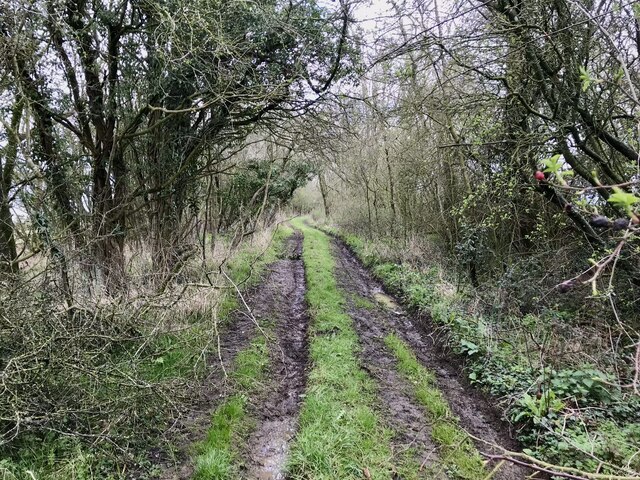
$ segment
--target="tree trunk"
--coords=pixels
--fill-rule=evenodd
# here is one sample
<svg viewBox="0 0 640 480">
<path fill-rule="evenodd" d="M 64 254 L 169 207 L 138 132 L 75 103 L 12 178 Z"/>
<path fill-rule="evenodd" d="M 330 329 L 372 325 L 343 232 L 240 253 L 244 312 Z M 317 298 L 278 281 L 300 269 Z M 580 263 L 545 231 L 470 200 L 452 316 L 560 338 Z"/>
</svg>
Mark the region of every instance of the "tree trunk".
<svg viewBox="0 0 640 480">
<path fill-rule="evenodd" d="M 8 133 L 8 142 L 5 148 L 4 165 L 3 165 L 0 157 L 0 272 L 7 273 L 17 273 L 18 269 L 17 260 L 17 251 L 14 233 L 14 226 L 10 206 L 10 191 L 12 184 L 13 172 L 17 155 L 17 151 L 19 140 L 18 131 L 23 109 L 23 103 L 19 100 L 14 106 L 11 119 L 10 130 Z"/>
<path fill-rule="evenodd" d="M 322 197 L 325 217 L 327 219 L 329 218 L 330 212 L 328 201 L 328 193 L 326 184 L 323 173 L 320 173 L 318 176 L 319 184 Z"/>
</svg>

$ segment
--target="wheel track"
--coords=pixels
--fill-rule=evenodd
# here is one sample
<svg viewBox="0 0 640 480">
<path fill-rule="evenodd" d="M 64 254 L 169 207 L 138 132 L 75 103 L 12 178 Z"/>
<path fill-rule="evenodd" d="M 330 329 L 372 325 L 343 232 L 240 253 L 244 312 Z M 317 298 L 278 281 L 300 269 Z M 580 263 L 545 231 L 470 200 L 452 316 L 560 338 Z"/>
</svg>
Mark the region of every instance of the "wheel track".
<svg viewBox="0 0 640 480">
<path fill-rule="evenodd" d="M 253 296 L 250 301 L 256 318 L 273 320 L 275 337 L 270 343 L 270 366 L 267 375 L 269 379 L 263 394 L 254 405 L 252 413 L 258 423 L 244 450 L 246 469 L 244 478 L 254 480 L 280 480 L 284 478 L 289 443 L 297 431 L 297 419 L 306 383 L 306 374 L 308 358 L 308 345 L 307 332 L 309 320 L 306 308 L 304 266 L 301 258 L 302 246 L 302 233 L 296 232 L 286 243 L 286 258 L 277 261 L 271 265 L 269 278 L 258 296 Z"/>
<path fill-rule="evenodd" d="M 389 333 L 395 333 L 410 346 L 422 364 L 435 373 L 438 386 L 447 399 L 454 414 L 459 417 L 461 426 L 474 436 L 485 440 L 488 444 L 475 442 L 479 450 L 495 453 L 496 449 L 489 448 L 488 443 L 510 449 L 517 449 L 517 444 L 509 435 L 507 426 L 500 420 L 498 414 L 483 395 L 460 378 L 459 372 L 449 358 L 441 354 L 425 324 L 396 305 L 394 311 L 379 305 L 372 309 L 355 308 L 351 301 L 349 308 L 363 347 L 362 365 L 373 364 L 372 374 L 380 380 L 380 395 L 390 413 L 389 422 L 399 424 L 417 422 L 423 425 L 428 421 L 422 417 L 413 417 L 409 411 L 404 419 L 398 416 L 396 401 L 404 402 L 406 397 L 395 387 L 389 388 L 397 382 L 388 371 L 380 376 L 379 370 L 391 370 L 394 363 L 392 354 L 386 351 L 382 340 Z M 362 264 L 342 241 L 334 238 L 333 243 L 337 265 L 336 273 L 340 286 L 351 294 L 359 295 L 375 302 L 377 296 L 387 297 L 382 286 Z M 500 480 L 520 480 L 527 477 L 531 472 L 515 465 L 507 464 L 501 468 L 493 478 Z M 422 435 L 416 434 L 416 426 L 410 426 L 403 431 L 410 433 L 406 438 L 399 437 L 399 442 L 420 442 Z M 433 444 L 430 440 L 423 443 L 423 456 L 432 450 Z"/>
</svg>

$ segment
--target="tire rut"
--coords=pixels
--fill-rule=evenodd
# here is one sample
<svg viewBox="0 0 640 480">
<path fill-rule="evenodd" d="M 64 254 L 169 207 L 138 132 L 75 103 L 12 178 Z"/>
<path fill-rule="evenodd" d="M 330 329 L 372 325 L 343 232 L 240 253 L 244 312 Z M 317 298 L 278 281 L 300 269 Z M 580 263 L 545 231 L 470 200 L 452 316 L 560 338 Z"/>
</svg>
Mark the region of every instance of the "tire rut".
<svg viewBox="0 0 640 480">
<path fill-rule="evenodd" d="M 270 266 L 270 275 L 259 295 L 252 296 L 250 302 L 257 320 L 269 320 L 275 323 L 273 331 L 275 338 L 270 339 L 270 366 L 267 374 L 268 380 L 263 394 L 254 404 L 252 414 L 257 420 L 257 424 L 244 449 L 245 467 L 243 478 L 254 480 L 280 480 L 285 478 L 284 472 L 290 442 L 297 430 L 297 419 L 306 385 L 308 354 L 307 332 L 309 321 L 305 300 L 306 287 L 302 257 L 302 233 L 296 232 L 286 243 L 287 256 Z"/>
<path fill-rule="evenodd" d="M 188 408 L 172 427 L 173 433 L 166 432 L 173 439 L 171 443 L 177 445 L 178 451 L 174 459 L 169 459 L 166 454 L 160 450 L 151 451 L 151 461 L 160 466 L 163 471 L 160 476 L 160 480 L 187 480 L 192 477 L 194 470 L 190 456 L 193 445 L 204 438 L 211 422 L 211 414 L 215 409 L 230 393 L 232 386 L 225 372 L 229 372 L 238 353 L 248 347 L 257 330 L 256 326 L 252 318 L 243 311 L 243 307 L 238 306 L 238 310 L 232 314 L 230 320 L 221 327 L 218 337 L 218 353 L 207 356 L 207 362 L 209 369 L 209 373 L 203 381 L 198 400 Z M 263 288 L 262 284 L 250 289 L 245 295 L 249 297 L 259 295 Z"/>
<path fill-rule="evenodd" d="M 301 258 L 302 234 L 298 232 L 286 240 L 283 258 L 268 266 L 263 281 L 243 295 L 252 312 L 254 319 L 240 306 L 219 333 L 219 355 L 213 354 L 207 360 L 211 370 L 203 382 L 201 397 L 178 421 L 170 434 L 180 446 L 176 459 L 169 459 L 160 449 L 151 453 L 151 461 L 162 468 L 161 480 L 186 480 L 192 477 L 194 470 L 188 455 L 192 445 L 205 437 L 211 421 L 211 412 L 231 393 L 232 387 L 224 372 L 231 370 L 237 354 L 248 347 L 254 336 L 261 333 L 253 319 L 262 326 L 272 321 L 274 327 L 269 329 L 270 363 L 262 393 L 251 402 L 250 413 L 256 422 L 255 429 L 241 449 L 243 465 L 242 478 L 249 480 L 284 480 L 284 470 L 289 442 L 296 432 L 298 412 L 306 383 L 308 317 L 306 312 L 304 266 Z"/>
<path fill-rule="evenodd" d="M 395 333 L 411 347 L 419 361 L 435 374 L 438 387 L 446 397 L 454 414 L 460 419 L 460 426 L 476 437 L 508 449 L 517 449 L 517 443 L 509 435 L 507 427 L 484 395 L 466 383 L 451 360 L 442 354 L 432 337 L 427 325 L 418 318 L 407 314 L 392 297 L 385 294 L 382 286 L 362 264 L 342 241 L 333 238 L 336 263 L 336 275 L 342 288 L 352 294 L 359 295 L 377 304 L 372 309 L 354 308 L 352 300 L 349 307 L 363 347 L 362 355 L 363 365 L 374 365 L 372 375 L 380 381 L 380 394 L 390 413 L 391 423 L 407 424 L 406 432 L 413 432 L 412 442 L 422 442 L 422 454 L 434 450 L 432 440 L 423 441 L 424 433 L 416 434 L 429 423 L 425 416 L 412 414 L 417 402 L 410 398 L 411 407 L 405 412 L 394 403 L 404 404 L 408 394 L 396 385 L 396 381 L 405 382 L 401 379 L 394 379 L 389 370 L 394 370 L 395 361 L 382 342 L 386 334 Z M 533 472 L 508 463 L 502 467 L 493 478 L 500 480 L 520 480 Z M 475 442 L 480 451 L 497 452 L 486 444 Z M 399 437 L 398 442 L 406 442 L 411 436 L 405 438 Z M 380 369 L 387 371 L 380 375 Z M 385 306 L 379 305 L 381 299 Z"/>
</svg>

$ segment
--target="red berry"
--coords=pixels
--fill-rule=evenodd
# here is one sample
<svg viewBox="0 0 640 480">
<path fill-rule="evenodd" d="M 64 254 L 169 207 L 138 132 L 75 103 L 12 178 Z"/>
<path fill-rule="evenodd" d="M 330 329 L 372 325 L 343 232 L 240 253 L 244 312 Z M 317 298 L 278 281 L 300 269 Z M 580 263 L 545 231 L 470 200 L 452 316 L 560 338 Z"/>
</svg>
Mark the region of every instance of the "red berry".
<svg viewBox="0 0 640 480">
<path fill-rule="evenodd" d="M 546 179 L 544 173 L 541 171 L 536 171 L 534 175 L 535 179 L 539 181 L 543 181 Z"/>
</svg>

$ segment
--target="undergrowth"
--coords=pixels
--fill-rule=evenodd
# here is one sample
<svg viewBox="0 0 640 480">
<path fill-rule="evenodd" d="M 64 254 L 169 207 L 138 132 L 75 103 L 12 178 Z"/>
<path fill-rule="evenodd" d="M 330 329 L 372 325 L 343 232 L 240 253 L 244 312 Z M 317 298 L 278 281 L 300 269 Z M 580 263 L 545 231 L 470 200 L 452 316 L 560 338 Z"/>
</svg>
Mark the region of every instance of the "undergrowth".
<svg viewBox="0 0 640 480">
<path fill-rule="evenodd" d="M 187 265 L 166 292 L 149 295 L 141 288 L 130 301 L 119 302 L 103 300 L 79 305 L 71 313 L 60 308 L 55 292 L 43 289 L 34 297 L 0 290 L 0 366 L 4 389 L 0 394 L 0 478 L 13 480 L 68 479 L 120 479 L 133 470 L 139 479 L 152 477 L 158 472 L 147 456 L 150 449 L 161 449 L 170 454 L 173 447 L 162 440 L 165 427 L 198 398 L 200 381 L 208 371 L 204 360 L 215 344 L 211 339 L 239 305 L 235 287 L 217 272 L 221 259 L 228 258 L 221 266 L 240 289 L 257 283 L 265 266 L 276 259 L 291 229 L 279 227 L 272 239 L 269 232 L 261 233 L 232 251 L 226 248 L 216 257 L 208 258 L 206 266 L 198 259 Z M 198 283 L 197 287 L 185 289 L 184 282 Z M 13 301 L 5 301 L 3 293 L 12 294 Z M 203 266 L 209 271 L 208 278 L 204 276 Z"/>
<path fill-rule="evenodd" d="M 308 386 L 299 419 L 299 431 L 292 445 L 288 465 L 288 478 L 297 479 L 331 480 L 336 479 L 389 478 L 392 472 L 390 445 L 390 432 L 384 428 L 373 407 L 375 403 L 374 386 L 371 380 L 359 366 L 357 361 L 358 341 L 349 316 L 344 311 L 345 298 L 339 289 L 333 274 L 335 263 L 331 253 L 329 239 L 323 232 L 307 227 L 299 220 L 294 224 L 304 232 L 304 258 L 307 281 L 307 299 L 312 319 L 310 331 L 310 355 L 312 366 L 308 380 Z"/>
<path fill-rule="evenodd" d="M 340 235 L 358 256 L 390 290 L 402 297 L 409 307 L 430 315 L 436 327 L 444 329 L 447 345 L 464 360 L 469 380 L 498 398 L 505 417 L 516 426 L 518 438 L 523 444 L 525 453 L 555 464 L 603 474 L 637 475 L 640 469 L 640 398 L 616 386 L 616 379 L 609 373 L 586 362 L 554 362 L 537 359 L 526 349 L 544 345 L 562 320 L 562 312 L 548 310 L 536 315 L 530 314 L 515 318 L 500 318 L 473 311 L 473 299 L 464 295 L 444 279 L 437 265 L 427 268 L 390 262 L 376 252 L 375 245 L 352 235 Z"/>
</svg>

